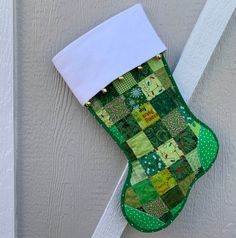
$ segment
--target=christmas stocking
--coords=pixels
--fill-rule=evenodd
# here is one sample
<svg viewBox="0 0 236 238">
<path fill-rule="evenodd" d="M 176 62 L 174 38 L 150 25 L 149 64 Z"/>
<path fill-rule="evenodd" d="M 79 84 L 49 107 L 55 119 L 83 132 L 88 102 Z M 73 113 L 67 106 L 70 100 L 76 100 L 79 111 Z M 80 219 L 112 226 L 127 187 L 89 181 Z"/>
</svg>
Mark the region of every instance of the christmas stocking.
<svg viewBox="0 0 236 238">
<path fill-rule="evenodd" d="M 129 9 L 111 18 L 70 44 L 53 58 L 53 62 L 81 104 L 86 106 L 90 112 L 111 136 L 126 156 L 129 164 L 129 171 L 121 197 L 121 206 L 123 213 L 130 225 L 141 231 L 150 232 L 157 231 L 167 226 L 175 219 L 182 209 L 186 201 L 192 185 L 209 170 L 216 158 L 218 151 L 218 141 L 212 130 L 196 118 L 189 109 L 181 96 L 162 53 L 166 50 L 166 48 L 151 26 L 140 5 L 135 5 Z"/>
</svg>

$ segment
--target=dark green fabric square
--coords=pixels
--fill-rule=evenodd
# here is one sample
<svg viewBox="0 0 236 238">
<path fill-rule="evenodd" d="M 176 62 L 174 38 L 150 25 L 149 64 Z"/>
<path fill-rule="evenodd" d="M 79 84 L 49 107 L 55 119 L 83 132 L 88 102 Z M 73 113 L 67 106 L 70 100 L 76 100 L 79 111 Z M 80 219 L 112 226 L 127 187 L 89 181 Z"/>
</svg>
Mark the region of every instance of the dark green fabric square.
<svg viewBox="0 0 236 238">
<path fill-rule="evenodd" d="M 192 173 L 193 173 L 193 170 L 192 170 L 190 165 L 189 164 L 186 159 L 182 159 L 181 157 L 181 159 L 176 162 L 177 163 L 172 164 L 169 168 L 170 171 L 177 180 L 180 181 L 184 179 L 186 177 Z"/>
<path fill-rule="evenodd" d="M 166 90 L 170 98 L 172 98 L 172 99 L 176 105 L 178 107 L 182 105 L 183 105 L 183 101 L 178 93 L 176 93 L 175 89 L 172 87 L 170 87 L 170 88 Z"/>
<path fill-rule="evenodd" d="M 188 154 L 190 152 L 194 149 L 195 149 L 197 145 L 198 139 L 193 132 L 189 126 L 188 126 L 174 138 L 179 147 L 184 153 L 184 154 Z"/>
<path fill-rule="evenodd" d="M 181 191 L 179 187 L 177 186 L 176 186 L 170 190 L 161 197 L 163 201 L 167 206 L 170 210 L 171 209 L 178 205 L 184 198 L 184 196 Z"/>
<path fill-rule="evenodd" d="M 129 158 L 130 159 L 134 161 L 135 160 L 137 160 L 137 158 L 132 150 L 126 142 L 122 144 L 123 151 L 125 152 L 125 153 Z"/>
<path fill-rule="evenodd" d="M 134 86 L 123 94 L 126 104 L 131 110 L 135 110 L 136 109 L 145 102 L 147 101 L 146 97 L 142 91 L 142 89 L 138 86 Z"/>
<path fill-rule="evenodd" d="M 96 98 L 100 100 L 103 106 L 104 105 L 105 105 L 112 101 L 115 97 L 119 96 L 118 92 L 116 90 L 112 84 L 110 84 L 105 88 L 107 89 L 107 93 L 103 94 L 105 93 L 100 92 L 96 94 Z"/>
<path fill-rule="evenodd" d="M 122 119 L 116 123 L 116 126 L 120 132 L 125 138 L 125 140 L 127 140 L 134 136 L 136 134 L 140 131 L 142 130 L 136 122 L 132 115 L 133 114 L 131 114 L 126 117 Z"/>
<path fill-rule="evenodd" d="M 165 116 L 166 115 L 171 111 L 177 107 L 175 102 L 170 94 L 171 89 L 168 89 L 166 90 L 151 100 L 151 103 L 152 105 L 161 117 Z"/>
<path fill-rule="evenodd" d="M 111 133 L 121 144 L 126 141 L 126 140 L 125 136 L 121 133 L 115 125 L 114 125 L 109 128 L 109 129 Z"/>
<path fill-rule="evenodd" d="M 156 149 L 159 145 L 160 145 L 164 143 L 171 138 L 171 136 L 169 132 L 160 119 L 159 121 L 158 121 L 144 130 L 145 135 L 146 134 L 150 141 Z"/>
<path fill-rule="evenodd" d="M 142 70 L 138 70 L 138 68 L 136 68 L 130 71 L 137 83 L 138 82 L 139 82 L 148 76 L 153 73 L 153 72 L 149 65 L 147 64 L 149 63 L 145 63 L 141 65 L 143 68 Z"/>
<path fill-rule="evenodd" d="M 158 219 L 160 219 L 160 220 L 166 223 L 166 222 L 170 221 L 173 217 L 171 213 L 172 212 L 168 212 L 166 213 Z"/>
<path fill-rule="evenodd" d="M 165 164 L 164 163 L 161 159 L 157 153 L 153 152 L 152 152 L 147 155 L 144 156 L 139 159 L 142 166 L 145 170 L 145 173 L 150 177 L 156 174 L 165 168 Z"/>
<path fill-rule="evenodd" d="M 138 198 L 141 203 L 141 204 L 145 204 L 157 198 L 158 196 L 158 195 L 155 189 L 152 185 L 150 181 L 147 179 L 141 182 L 134 185 L 133 184 L 133 188 L 136 193 Z"/>
</svg>

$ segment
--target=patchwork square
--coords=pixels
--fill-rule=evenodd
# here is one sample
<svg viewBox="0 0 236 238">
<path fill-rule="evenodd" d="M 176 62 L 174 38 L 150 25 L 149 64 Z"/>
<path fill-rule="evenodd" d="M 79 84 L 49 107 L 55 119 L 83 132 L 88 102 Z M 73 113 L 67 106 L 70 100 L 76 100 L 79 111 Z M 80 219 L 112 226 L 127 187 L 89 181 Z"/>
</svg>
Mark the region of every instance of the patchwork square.
<svg viewBox="0 0 236 238">
<path fill-rule="evenodd" d="M 161 117 L 163 117 L 176 108 L 177 106 L 174 101 L 169 95 L 169 91 L 173 90 L 172 89 L 168 89 L 166 90 L 153 99 L 152 98 L 151 103 L 154 108 Z"/>
<path fill-rule="evenodd" d="M 105 93 L 105 94 L 101 92 L 97 93 L 96 98 L 99 99 L 103 106 L 107 104 L 117 97 L 118 96 L 120 95 L 118 93 L 112 84 L 109 84 L 107 87 L 106 85 L 107 93 Z"/>
<path fill-rule="evenodd" d="M 110 117 L 111 120 L 115 123 L 129 114 L 130 112 L 125 103 L 123 98 L 119 97 L 117 97 L 109 103 L 105 105 L 105 109 L 108 113 Z"/>
<path fill-rule="evenodd" d="M 134 185 L 148 178 L 144 170 L 139 161 L 138 162 L 137 160 L 132 162 L 132 167 L 133 169 L 132 168 L 131 180 L 130 178 L 131 185 Z"/>
<path fill-rule="evenodd" d="M 137 158 L 134 153 L 133 151 L 125 141 L 122 145 L 123 150 L 126 156 L 128 156 L 130 160 L 135 161 L 133 160 L 137 160 Z"/>
<path fill-rule="evenodd" d="M 127 189 L 125 195 L 125 203 L 130 206 L 134 208 L 138 208 L 142 206 L 139 200 L 138 199 L 136 194 L 134 190 L 133 191 L 133 187 L 132 189 L 131 187 Z"/>
<path fill-rule="evenodd" d="M 141 87 L 141 88 L 147 99 L 150 100 L 152 99 L 161 93 L 165 90 L 157 76 L 155 74 L 151 74 L 151 75 L 147 77 L 137 84 Z"/>
<path fill-rule="evenodd" d="M 195 178 L 194 174 L 190 174 L 190 175 L 186 177 L 181 181 L 179 183 L 179 185 L 178 183 L 180 189 L 185 196 L 186 196 L 187 193 L 192 183 Z"/>
<path fill-rule="evenodd" d="M 160 119 L 159 115 L 157 114 L 155 110 L 149 102 L 142 104 L 137 110 L 132 111 L 132 115 L 133 115 L 136 121 L 142 129 L 144 129 L 149 126 L 151 125 Z"/>
<path fill-rule="evenodd" d="M 116 79 L 118 80 L 116 80 L 112 83 L 115 88 L 119 94 L 122 94 L 131 88 L 135 85 L 137 84 L 134 78 L 130 72 L 127 73 L 123 75 L 124 79 L 122 80 Z"/>
<path fill-rule="evenodd" d="M 171 214 L 174 216 L 178 215 L 178 214 L 181 210 L 183 207 L 185 201 L 184 200 L 181 202 L 176 206 L 170 210 Z"/>
<path fill-rule="evenodd" d="M 125 99 L 126 105 L 132 110 L 133 110 L 137 109 L 140 105 L 147 101 L 147 100 L 144 94 L 139 86 L 134 86 L 123 94 L 123 95 Z"/>
<path fill-rule="evenodd" d="M 149 65 L 148 63 L 145 63 L 141 65 L 144 68 L 141 70 L 139 70 L 136 68 L 132 70 L 131 71 L 132 76 L 133 76 L 137 83 L 138 82 L 139 82 L 148 76 L 153 73 L 153 71 Z"/>
<path fill-rule="evenodd" d="M 187 154 L 192 151 L 192 150 L 196 148 L 198 141 L 197 137 L 195 135 L 190 128 L 191 127 L 187 127 L 186 129 L 181 132 L 174 138 L 177 143 L 178 144 L 180 149 L 186 154 Z"/>
<path fill-rule="evenodd" d="M 134 119 L 132 115 L 130 113 L 129 115 L 122 119 L 116 123 L 116 126 L 120 132 L 125 138 L 125 140 L 127 140 L 134 136 L 136 134 L 140 131 L 141 131 L 141 129 Z"/>
<path fill-rule="evenodd" d="M 197 148 L 196 148 L 186 155 L 186 159 L 190 165 L 193 171 L 196 172 L 201 168 L 201 164 L 199 159 L 198 154 Z"/>
<path fill-rule="evenodd" d="M 97 110 L 97 115 L 105 124 L 108 128 L 112 126 L 113 125 L 113 121 L 112 121 L 110 116 L 108 112 L 103 108 L 101 108 L 98 112 Z"/>
<path fill-rule="evenodd" d="M 152 152 L 147 155 L 146 155 L 139 159 L 140 162 L 142 166 L 145 170 L 145 172 L 149 177 L 154 175 L 159 172 L 165 168 L 165 165 L 158 155 L 154 152 Z"/>
<path fill-rule="evenodd" d="M 175 179 L 172 175 L 168 169 L 165 169 L 163 170 L 157 174 L 151 177 L 150 180 L 154 187 L 157 191 L 159 195 L 163 195 L 164 194 L 177 185 L 177 183 Z"/>
<path fill-rule="evenodd" d="M 174 208 L 175 207 L 184 199 L 184 195 L 183 194 L 178 186 L 176 186 L 170 190 L 161 197 L 163 201 L 168 207 L 170 209 Z"/>
<path fill-rule="evenodd" d="M 181 106 L 178 108 L 180 113 L 187 123 L 190 124 L 194 122 L 194 120 L 187 110 L 182 106 Z"/>
<path fill-rule="evenodd" d="M 190 128 L 197 137 L 199 137 L 200 133 L 201 125 L 195 121 L 190 124 L 189 125 Z"/>
<path fill-rule="evenodd" d="M 157 200 L 151 201 L 148 203 L 143 205 L 143 207 L 144 211 L 151 215 L 151 216 L 155 216 L 153 217 L 159 218 L 169 211 L 169 210 L 166 205 L 162 202 L 163 201 L 157 198 Z"/>
<path fill-rule="evenodd" d="M 171 87 L 172 85 L 171 81 L 167 72 L 166 71 L 164 67 L 161 68 L 159 68 L 156 72 L 155 70 L 155 74 L 159 79 L 164 88 L 167 89 Z"/>
<path fill-rule="evenodd" d="M 145 135 L 146 134 L 150 141 L 156 149 L 159 145 L 161 145 L 162 144 L 171 138 L 171 136 L 169 132 L 166 127 L 165 127 L 161 121 L 160 119 L 159 121 L 158 121 L 150 126 L 144 130 Z"/>
<path fill-rule="evenodd" d="M 164 70 L 164 66 L 163 61 L 155 57 L 154 57 L 148 61 L 148 64 L 153 72 L 157 72 L 156 71 L 163 68 Z"/>
<path fill-rule="evenodd" d="M 158 196 L 157 192 L 156 191 L 148 179 L 134 185 L 133 184 L 133 188 L 136 193 L 138 198 L 141 203 L 142 204 L 146 204 L 151 201 L 156 199 Z"/>
<path fill-rule="evenodd" d="M 162 217 L 158 218 L 165 223 L 166 223 L 172 219 L 173 219 L 172 213 L 171 212 L 167 212 L 169 213 L 165 213 Z"/>
<path fill-rule="evenodd" d="M 170 166 L 169 169 L 176 179 L 177 181 L 181 181 L 182 180 L 186 177 L 193 173 L 193 171 L 190 166 L 186 159 L 181 159 L 179 160 L 175 163 Z"/>
<path fill-rule="evenodd" d="M 93 97 L 91 100 L 91 108 L 96 112 L 100 110 L 103 106 L 102 102 L 96 97 Z"/>
<path fill-rule="evenodd" d="M 162 121 L 163 123 L 169 131 L 172 136 L 173 137 L 174 137 L 179 133 L 184 130 L 187 126 L 187 124 L 184 119 L 181 115 L 178 109 L 175 109 L 172 111 L 163 118 Z"/>
<path fill-rule="evenodd" d="M 152 145 L 145 134 L 141 131 L 133 137 L 131 139 L 127 140 L 127 143 L 132 150 L 136 156 L 138 158 L 139 158 L 150 152 L 154 150 L 153 146 Z"/>
<path fill-rule="evenodd" d="M 173 138 L 163 144 L 159 146 L 156 150 L 157 153 L 161 158 L 167 167 L 171 166 L 171 165 L 177 161 L 184 155 L 182 151 L 179 148 L 177 144 Z"/>
<path fill-rule="evenodd" d="M 111 133 L 119 142 L 119 143 L 123 144 L 122 143 L 126 141 L 126 139 L 124 135 L 119 131 L 117 127 L 113 125 L 113 127 L 112 125 L 109 129 Z"/>
</svg>

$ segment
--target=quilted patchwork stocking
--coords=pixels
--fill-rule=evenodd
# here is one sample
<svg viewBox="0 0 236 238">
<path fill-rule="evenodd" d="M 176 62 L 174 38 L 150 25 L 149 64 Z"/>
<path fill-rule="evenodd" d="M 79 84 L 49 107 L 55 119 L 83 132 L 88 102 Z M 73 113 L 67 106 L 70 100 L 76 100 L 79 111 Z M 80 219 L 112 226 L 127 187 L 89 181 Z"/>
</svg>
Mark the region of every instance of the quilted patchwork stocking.
<svg viewBox="0 0 236 238">
<path fill-rule="evenodd" d="M 158 56 L 153 57 L 148 54 L 144 53 L 145 57 L 140 60 L 133 59 L 139 55 L 138 46 L 133 51 L 138 51 L 136 55 L 130 51 L 130 43 L 123 56 L 124 41 L 117 54 L 123 55 L 120 59 L 113 56 L 105 68 L 99 68 L 104 62 L 99 65 L 92 77 L 91 84 L 87 85 L 82 80 L 77 84 L 71 78 L 71 72 L 74 66 L 70 62 L 71 55 L 67 56 L 67 62 L 62 56 L 68 54 L 68 48 L 54 58 L 54 63 L 77 97 L 88 109 L 97 120 L 112 137 L 126 156 L 129 164 L 129 172 L 121 196 L 121 206 L 123 213 L 130 225 L 141 231 L 150 232 L 157 231 L 167 226 L 175 219 L 182 209 L 186 201 L 191 188 L 195 181 L 207 172 L 215 160 L 218 152 L 218 142 L 212 130 L 196 118 L 190 111 L 179 92 L 161 50 Z M 151 38 L 144 45 L 143 30 L 139 32 L 136 28 L 130 27 L 126 33 L 132 28 L 135 32 L 129 33 L 135 44 L 139 44 L 147 47 L 153 43 Z M 107 67 L 112 67 L 113 71 L 117 72 L 116 79 L 113 79 L 113 73 L 109 73 L 110 82 L 104 79 L 99 79 L 100 75 L 106 79 L 107 75 L 103 70 L 109 71 Z M 122 74 L 116 68 L 124 69 L 120 66 L 125 60 L 130 69 Z M 86 99 L 90 99 L 85 103 L 86 96 L 83 91 L 76 91 L 80 87 L 85 87 L 92 92 Z M 90 80 L 91 71 L 95 65 L 88 64 L 85 77 Z M 138 5 L 126 11 L 131 11 L 133 19 L 134 12 L 142 12 L 142 8 Z M 84 54 L 80 47 L 76 54 L 76 58 Z M 77 81 L 81 72 L 76 72 L 75 76 Z M 99 80 L 104 81 L 105 88 L 100 85 Z M 81 71 L 85 71 L 81 65 L 77 65 Z M 110 51 L 114 46 L 107 44 Z M 99 84 L 98 88 L 94 89 L 94 84 Z M 143 18 L 143 14 L 139 19 L 138 25 Z M 106 36 L 111 40 L 109 42 L 117 41 Z M 161 48 L 159 40 L 156 44 Z M 150 28 L 149 36 L 153 34 Z M 88 62 L 83 62 L 85 68 Z M 135 62 L 135 66 L 129 62 Z M 126 26 L 122 25 L 122 29 Z M 89 41 L 91 37 L 85 42 Z"/>
</svg>

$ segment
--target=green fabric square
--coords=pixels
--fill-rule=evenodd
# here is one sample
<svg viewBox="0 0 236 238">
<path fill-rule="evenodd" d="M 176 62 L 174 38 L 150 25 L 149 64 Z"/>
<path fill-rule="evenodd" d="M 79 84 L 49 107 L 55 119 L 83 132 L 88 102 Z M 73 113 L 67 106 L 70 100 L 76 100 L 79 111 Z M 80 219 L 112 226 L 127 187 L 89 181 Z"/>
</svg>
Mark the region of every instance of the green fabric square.
<svg viewBox="0 0 236 238">
<path fill-rule="evenodd" d="M 130 111 L 127 107 L 125 103 L 123 98 L 119 97 L 118 97 L 114 99 L 109 103 L 104 106 L 105 110 L 107 111 L 109 115 L 111 120 L 115 123 L 126 116 L 130 113 Z"/>
<path fill-rule="evenodd" d="M 156 191 L 148 179 L 147 179 L 143 181 L 134 185 L 133 184 L 133 188 L 136 193 L 141 204 L 145 204 L 151 201 L 156 199 L 158 196 L 157 192 Z"/>
<path fill-rule="evenodd" d="M 155 74 L 159 79 L 165 89 L 167 89 L 171 87 L 172 86 L 171 81 L 168 74 L 163 66 L 162 68 L 159 68 L 156 72 L 155 70 Z"/>
<path fill-rule="evenodd" d="M 115 88 L 119 94 L 122 94 L 131 88 L 135 85 L 137 84 L 135 80 L 130 72 L 127 73 L 123 75 L 124 79 L 122 80 L 118 79 L 116 80 L 112 83 Z"/>
<path fill-rule="evenodd" d="M 140 162 L 143 167 L 145 170 L 145 172 L 149 177 L 154 175 L 156 174 L 165 168 L 165 164 L 164 163 L 159 156 L 154 152 L 152 152 L 147 155 L 140 158 Z"/>
<path fill-rule="evenodd" d="M 162 119 L 163 124 L 164 124 L 170 133 L 173 137 L 175 136 L 182 131 L 187 127 L 187 124 L 182 116 L 178 110 L 179 109 L 175 109 L 172 111 L 163 118 Z"/>
<path fill-rule="evenodd" d="M 127 139 L 127 143 L 133 151 L 137 158 L 139 158 L 150 152 L 154 150 L 154 148 L 147 137 L 143 132 L 144 131 L 141 131 L 133 137 L 128 140 Z"/>
<path fill-rule="evenodd" d="M 184 153 L 185 154 L 187 154 L 197 147 L 198 139 L 192 131 L 189 126 L 186 129 L 181 132 L 174 138 L 179 147 Z"/>
<path fill-rule="evenodd" d="M 139 200 L 138 199 L 136 194 L 134 190 L 133 191 L 133 187 L 132 189 L 131 187 L 127 189 L 125 195 L 125 204 L 126 204 L 134 208 L 138 208 L 142 206 Z"/>
<path fill-rule="evenodd" d="M 127 156 L 128 156 L 130 160 L 135 161 L 133 160 L 137 160 L 137 157 L 135 155 L 133 151 L 126 142 L 122 144 L 122 148 L 126 155 Z"/>
<path fill-rule="evenodd" d="M 93 97 L 91 101 L 91 108 L 96 112 L 100 110 L 103 106 L 102 102 L 96 97 Z"/>
<path fill-rule="evenodd" d="M 119 131 L 123 136 L 125 139 L 126 140 L 130 139 L 132 137 L 140 131 L 142 130 L 136 122 L 132 115 L 131 114 L 126 117 L 122 119 L 118 122 L 117 121 L 116 125 Z"/>
<path fill-rule="evenodd" d="M 164 222 L 166 223 L 170 221 L 172 219 L 173 219 L 172 213 L 170 212 L 165 213 L 162 217 L 159 218 L 159 219 Z"/>
<path fill-rule="evenodd" d="M 190 165 L 189 164 L 186 159 L 181 159 L 179 160 L 175 163 L 170 166 L 169 169 L 176 179 L 177 181 L 181 181 L 182 180 L 186 177 L 193 173 L 193 170 L 192 170 Z"/>
<path fill-rule="evenodd" d="M 171 138 L 171 136 L 167 129 L 160 120 L 150 126 L 144 130 L 144 132 L 147 136 L 155 148 L 156 148 L 160 145 L 164 143 Z"/>
<path fill-rule="evenodd" d="M 183 179 L 183 180 L 178 183 L 178 185 L 183 194 L 186 196 L 186 195 L 189 190 L 191 185 L 195 178 L 195 174 L 193 173 L 191 174 Z"/>
<path fill-rule="evenodd" d="M 178 109 L 180 113 L 187 123 L 192 125 L 194 123 L 194 119 L 192 117 L 186 110 L 183 106 L 180 106 Z"/>
<path fill-rule="evenodd" d="M 151 201 L 148 203 L 143 205 L 143 207 L 144 211 L 153 216 L 154 217 L 160 218 L 162 216 L 169 211 L 169 210 L 166 205 L 165 205 L 161 199 L 157 198 L 156 200 L 152 201 Z"/>
<path fill-rule="evenodd" d="M 170 210 L 171 209 L 177 206 L 184 198 L 184 196 L 181 191 L 179 187 L 177 186 L 176 186 L 170 190 L 161 197 L 163 201 L 167 206 Z"/>
<path fill-rule="evenodd" d="M 142 90 L 139 86 L 134 86 L 123 94 L 123 95 L 125 99 L 126 104 L 131 110 L 135 110 L 136 109 L 145 102 L 147 101 L 147 100 Z"/>
<path fill-rule="evenodd" d="M 106 105 L 107 104 L 117 97 L 118 96 L 120 95 L 118 93 L 112 84 L 110 84 L 105 88 L 107 89 L 107 93 L 104 93 L 100 92 L 96 94 L 98 95 L 94 96 L 99 100 L 101 101 L 102 105 Z"/>
<path fill-rule="evenodd" d="M 173 100 L 170 96 L 169 94 L 172 89 L 168 89 L 166 90 L 151 100 L 151 103 L 152 105 L 161 117 L 163 117 L 169 113 L 170 112 L 177 107 L 177 106 Z"/>
<path fill-rule="evenodd" d="M 201 168 L 201 164 L 199 158 L 197 148 L 196 148 L 186 155 L 186 159 L 190 165 L 193 171 L 196 172 Z"/>
<path fill-rule="evenodd" d="M 133 69 L 131 72 L 131 73 L 136 81 L 137 82 L 139 82 L 148 76 L 153 73 L 153 71 L 149 65 L 148 63 L 145 63 L 141 65 L 143 68 L 142 70 L 138 70 L 138 68 Z"/>
<path fill-rule="evenodd" d="M 139 161 L 138 162 L 137 160 L 132 162 L 132 170 L 131 177 L 130 181 L 131 185 L 134 185 L 142 181 L 143 181 L 148 178 L 144 170 Z"/>
<path fill-rule="evenodd" d="M 157 58 L 158 57 L 154 57 L 147 62 L 148 64 L 152 70 L 154 72 L 158 70 L 163 68 L 164 70 L 164 65 L 162 60 Z"/>
<path fill-rule="evenodd" d="M 115 138 L 121 143 L 125 142 L 126 140 L 125 136 L 123 135 L 122 134 L 118 129 L 117 127 L 113 125 L 113 126 L 109 128 L 110 131 Z"/>
</svg>

